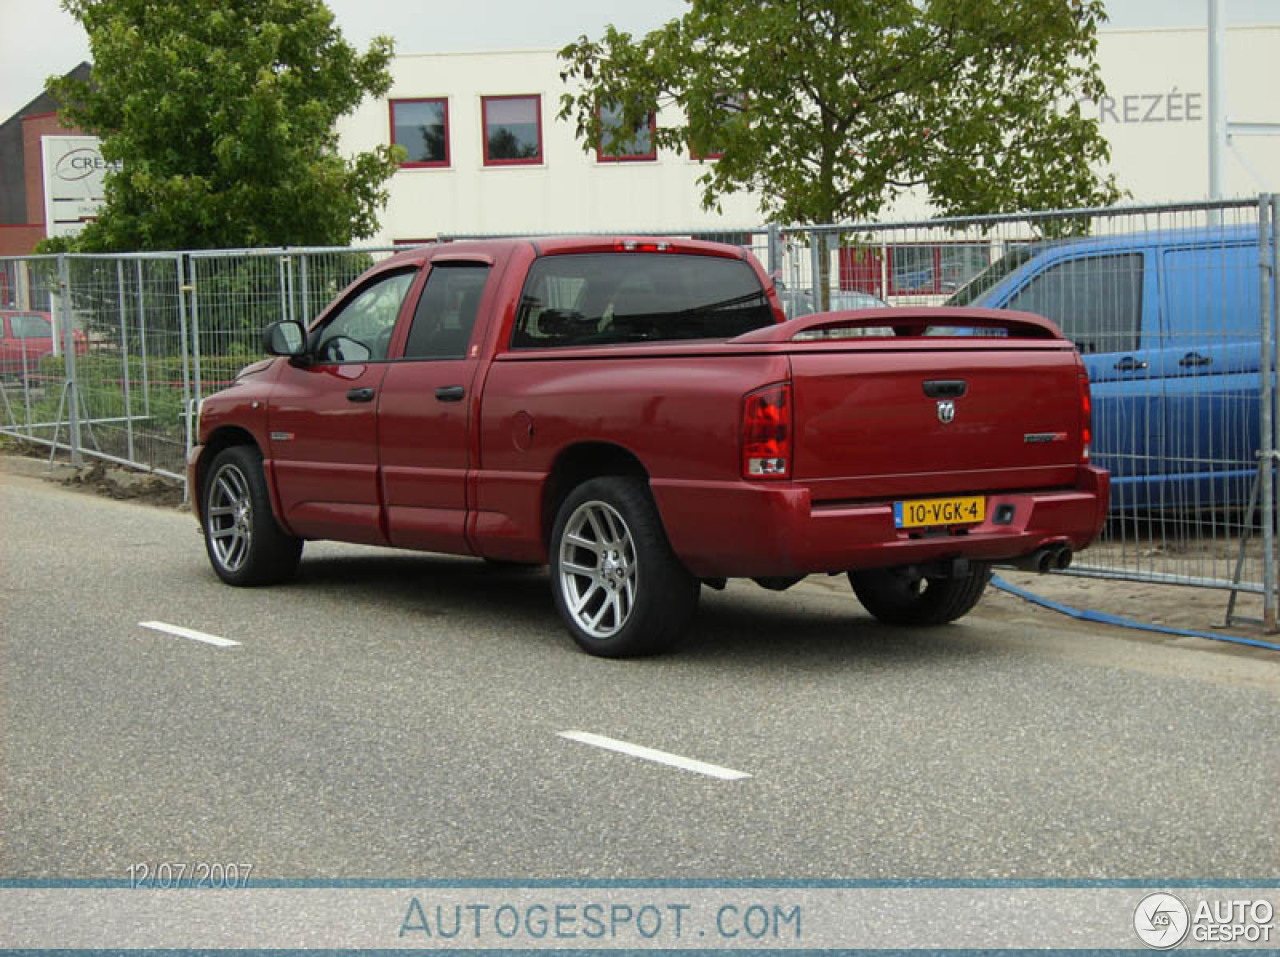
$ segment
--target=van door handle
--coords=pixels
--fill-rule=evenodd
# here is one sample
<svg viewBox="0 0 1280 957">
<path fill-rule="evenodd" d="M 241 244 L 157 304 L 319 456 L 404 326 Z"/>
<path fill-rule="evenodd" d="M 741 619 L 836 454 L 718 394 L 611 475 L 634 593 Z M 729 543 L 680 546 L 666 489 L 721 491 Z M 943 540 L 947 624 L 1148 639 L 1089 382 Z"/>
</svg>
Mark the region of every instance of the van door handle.
<svg viewBox="0 0 1280 957">
<path fill-rule="evenodd" d="M 465 395 L 465 390 L 463 386 L 459 385 L 444 387 L 435 389 L 435 396 L 438 401 L 445 402 L 457 402 L 462 400 Z"/>
<path fill-rule="evenodd" d="M 1129 372 L 1145 370 L 1149 367 L 1147 362 L 1138 360 L 1131 356 L 1127 356 L 1114 365 L 1115 370 L 1125 372 Z"/>
<path fill-rule="evenodd" d="M 1200 367 L 1210 365 L 1212 361 L 1211 357 L 1205 356 L 1195 352 L 1192 352 L 1185 355 L 1179 362 L 1180 367 Z"/>
<path fill-rule="evenodd" d="M 346 396 L 349 401 L 360 403 L 371 401 L 374 397 L 375 393 L 372 388 L 353 388 L 347 392 Z"/>
</svg>

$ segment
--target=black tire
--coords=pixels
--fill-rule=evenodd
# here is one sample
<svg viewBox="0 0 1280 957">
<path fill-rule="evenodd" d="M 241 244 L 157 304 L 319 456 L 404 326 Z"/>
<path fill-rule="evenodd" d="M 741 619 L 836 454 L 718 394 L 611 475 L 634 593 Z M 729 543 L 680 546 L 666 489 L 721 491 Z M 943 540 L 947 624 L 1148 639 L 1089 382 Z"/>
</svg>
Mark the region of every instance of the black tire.
<svg viewBox="0 0 1280 957">
<path fill-rule="evenodd" d="M 849 572 L 848 576 L 856 596 L 866 609 L 881 622 L 894 625 L 929 626 L 945 624 L 962 617 L 974 608 L 980 600 L 991 577 L 991 567 L 984 563 L 973 563 L 969 575 L 941 578 L 927 578 L 897 569 L 885 569 Z"/>
<path fill-rule="evenodd" d="M 201 513 L 204 538 L 209 559 L 215 571 L 224 582 L 237 586 L 259 586 L 279 583 L 292 579 L 299 563 L 304 542 L 281 529 L 272 512 L 260 451 L 254 445 L 231 446 L 217 454 L 208 470 L 201 497 Z"/>
<path fill-rule="evenodd" d="M 654 654 L 668 649 L 686 630 L 697 607 L 700 585 L 673 553 L 646 482 L 638 477 L 611 476 L 592 479 L 575 488 L 559 507 L 550 542 L 551 578 L 555 604 L 574 641 L 588 654 L 610 658 L 626 658 Z"/>
</svg>

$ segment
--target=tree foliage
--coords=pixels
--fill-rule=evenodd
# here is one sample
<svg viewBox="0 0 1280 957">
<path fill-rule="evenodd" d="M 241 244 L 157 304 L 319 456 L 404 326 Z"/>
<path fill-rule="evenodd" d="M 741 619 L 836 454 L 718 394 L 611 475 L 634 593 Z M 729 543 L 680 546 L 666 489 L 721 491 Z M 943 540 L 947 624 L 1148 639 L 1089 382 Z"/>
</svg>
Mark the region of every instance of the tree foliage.
<svg viewBox="0 0 1280 957">
<path fill-rule="evenodd" d="M 761 197 L 762 212 L 786 223 L 825 223 L 872 218 L 907 189 L 924 186 L 934 207 L 943 214 L 962 215 L 1112 203 L 1120 196 L 1113 177 L 1097 173 L 1109 158 L 1109 147 L 1079 104 L 1105 92 L 1096 60 L 1096 26 L 1105 17 L 1101 0 L 805 0 L 691 0 L 688 13 L 639 39 L 610 27 L 600 41 L 582 37 L 559 52 L 572 91 L 561 96 L 561 118 L 574 120 L 585 150 L 612 144 L 600 118 L 602 105 L 622 111 L 621 129 L 632 129 L 658 107 L 657 143 L 661 148 L 722 156 L 701 176 L 704 206 L 712 209 L 726 193 L 749 189 Z"/>
<path fill-rule="evenodd" d="M 388 146 L 347 159 L 339 153 L 334 123 L 368 95 L 381 95 L 390 87 L 391 40 L 379 36 L 363 55 L 344 40 L 323 0 L 62 0 L 88 32 L 94 64 L 91 84 L 58 77 L 47 82 L 68 120 L 102 137 L 104 159 L 123 162 L 123 168 L 107 178 L 107 202 L 99 217 L 69 244 L 79 251 L 102 251 L 344 244 L 375 232 L 377 211 L 386 201 L 384 182 L 396 170 L 396 157 Z"/>
</svg>

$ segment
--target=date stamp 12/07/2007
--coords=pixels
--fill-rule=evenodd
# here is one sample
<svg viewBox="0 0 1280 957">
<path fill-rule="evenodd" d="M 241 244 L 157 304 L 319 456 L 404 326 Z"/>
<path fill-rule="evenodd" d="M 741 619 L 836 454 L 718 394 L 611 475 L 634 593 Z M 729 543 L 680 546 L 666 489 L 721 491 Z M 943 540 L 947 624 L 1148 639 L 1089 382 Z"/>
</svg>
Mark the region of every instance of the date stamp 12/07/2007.
<svg viewBox="0 0 1280 957">
<path fill-rule="evenodd" d="M 130 865 L 126 870 L 130 889 L 241 889 L 248 887 L 253 867 L 252 863 L 216 862 L 143 862 Z"/>
</svg>

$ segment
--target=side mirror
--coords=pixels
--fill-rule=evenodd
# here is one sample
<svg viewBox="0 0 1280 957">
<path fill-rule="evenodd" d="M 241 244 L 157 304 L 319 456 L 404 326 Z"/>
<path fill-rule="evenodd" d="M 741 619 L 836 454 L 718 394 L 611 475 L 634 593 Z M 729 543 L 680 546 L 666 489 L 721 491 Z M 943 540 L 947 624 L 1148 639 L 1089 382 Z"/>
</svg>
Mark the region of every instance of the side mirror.
<svg viewBox="0 0 1280 957">
<path fill-rule="evenodd" d="M 263 350 L 271 355 L 296 358 L 305 354 L 307 346 L 306 330 L 301 323 L 294 321 L 276 321 L 267 326 L 263 334 Z"/>
</svg>

